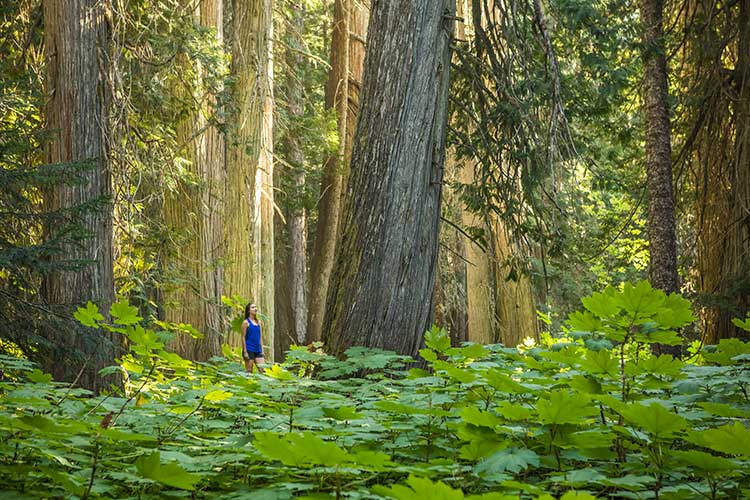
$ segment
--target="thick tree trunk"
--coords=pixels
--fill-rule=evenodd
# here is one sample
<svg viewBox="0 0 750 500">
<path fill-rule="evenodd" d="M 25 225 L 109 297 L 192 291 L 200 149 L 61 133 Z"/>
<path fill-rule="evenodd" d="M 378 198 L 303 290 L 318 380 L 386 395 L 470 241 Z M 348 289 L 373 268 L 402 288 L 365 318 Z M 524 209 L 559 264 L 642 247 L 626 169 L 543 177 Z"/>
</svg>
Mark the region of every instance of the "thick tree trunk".
<svg viewBox="0 0 750 500">
<path fill-rule="evenodd" d="M 715 27 L 697 32 L 686 46 L 689 73 L 680 80 L 690 83 L 685 93 L 701 96 L 699 104 L 692 109 L 690 127 L 696 131 L 695 145 L 689 160 L 696 165 L 693 169 L 696 194 L 695 217 L 696 248 L 695 253 L 695 286 L 701 300 L 701 329 L 704 343 L 712 344 L 729 335 L 726 318 L 732 314 L 727 311 L 725 239 L 731 226 L 727 216 L 730 211 L 731 175 L 728 167 L 730 163 L 731 139 L 733 132 L 731 105 L 723 88 L 725 78 L 724 69 L 716 62 L 721 59 L 717 54 L 718 47 L 725 47 L 720 31 Z M 683 21 L 688 31 L 695 18 L 705 18 L 709 15 L 702 0 L 690 1 L 685 12 Z M 712 18 L 716 23 L 720 19 Z"/>
<path fill-rule="evenodd" d="M 331 352 L 339 354 L 352 345 L 384 348 L 416 356 L 432 317 L 432 296 L 437 260 L 437 250 L 450 61 L 450 45 L 452 41 L 454 0 L 398 0 L 373 4 L 368 40 L 361 111 L 352 152 L 351 172 L 343 215 L 342 237 L 327 303 L 324 337 Z"/>
<path fill-rule="evenodd" d="M 536 320 L 536 311 L 531 283 L 527 274 L 521 269 L 514 268 L 513 257 L 519 255 L 520 251 L 513 242 L 504 223 L 497 218 L 492 221 L 491 228 L 492 254 L 493 253 L 495 319 L 496 320 L 495 335 L 496 341 L 507 347 L 514 347 L 521 344 L 527 337 L 539 341 Z"/>
<path fill-rule="evenodd" d="M 465 246 L 466 252 L 466 270 L 467 308 L 468 324 L 467 328 L 469 341 L 482 344 L 491 344 L 497 341 L 493 330 L 494 302 L 494 276 L 491 263 L 491 255 L 472 240 L 466 238 Z M 485 230 L 485 235 L 489 236 L 489 230 L 483 220 L 465 208 L 462 208 L 462 223 L 464 227 L 479 227 Z M 474 183 L 474 166 L 472 161 L 464 160 L 462 165 L 461 176 L 461 183 L 468 184 Z"/>
<path fill-rule="evenodd" d="M 348 175 L 353 136 L 359 107 L 359 98 L 364 66 L 365 39 L 369 15 L 369 3 L 356 0 L 336 0 L 334 4 L 334 17 L 331 50 L 331 67 L 326 85 L 326 109 L 336 109 L 339 143 L 337 154 L 328 158 L 324 166 L 321 180 L 318 222 L 316 229 L 310 269 L 310 287 L 307 332 L 309 342 L 322 339 L 322 327 L 329 285 L 335 259 L 335 254 L 340 235 L 340 222 L 344 188 Z"/>
<path fill-rule="evenodd" d="M 268 79 L 263 108 L 259 160 L 256 172 L 254 222 L 255 232 L 254 247 L 259 250 L 255 255 L 255 280 L 256 300 L 263 323 L 262 340 L 264 353 L 267 360 L 275 361 L 275 322 L 274 302 L 275 294 L 274 258 L 275 247 L 274 232 L 274 215 L 275 211 L 273 173 L 274 175 L 273 154 L 273 110 L 274 106 L 273 95 L 273 50 L 271 42 L 273 38 L 272 20 L 269 15 L 266 26 L 269 41 L 267 54 L 268 62 Z"/>
<path fill-rule="evenodd" d="M 716 335 L 712 342 L 718 342 L 721 338 L 738 337 L 747 339 L 748 334 L 733 325 L 732 318 L 737 317 L 744 319 L 749 311 L 750 305 L 750 0 L 739 0 L 739 5 L 737 49 L 736 47 L 737 62 L 733 72 L 733 80 L 735 92 L 733 103 L 733 112 L 735 119 L 734 145 L 729 168 L 730 183 L 728 225 L 725 236 L 722 271 L 722 292 L 730 304 L 717 316 Z"/>
<path fill-rule="evenodd" d="M 648 227 L 650 250 L 650 263 L 649 272 L 652 285 L 669 293 L 678 291 L 678 281 L 676 251 L 674 196 L 673 191 L 669 110 L 668 105 L 667 74 L 663 28 L 663 0 L 640 0 L 641 19 L 643 24 L 644 62 L 644 93 L 646 160 L 649 199 L 648 210 Z"/>
<path fill-rule="evenodd" d="M 460 174 L 460 164 L 456 159 L 455 150 L 449 149 L 446 156 L 444 172 L 443 191 L 441 211 L 443 220 L 451 221 L 451 224 L 440 225 L 438 264 L 438 270 L 435 281 L 434 304 L 434 324 L 446 328 L 450 336 L 452 345 L 458 346 L 467 341 L 467 329 L 466 248 L 463 234 L 454 227 L 452 223 L 460 223 L 461 201 L 456 191 L 452 188 L 456 183 Z"/>
<path fill-rule="evenodd" d="M 293 209 L 288 218 L 288 227 L 291 250 L 291 281 L 293 324 L 293 335 L 297 344 L 305 344 L 307 337 L 307 253 L 307 221 L 305 208 L 301 206 Z M 305 157 L 301 142 L 301 129 L 299 125 L 304 115 L 303 87 L 300 75 L 291 74 L 288 78 L 287 99 L 288 114 L 292 126 L 287 136 L 289 152 L 289 162 L 292 168 L 293 185 L 292 199 L 301 199 L 305 184 Z M 302 55 L 303 44 L 302 37 L 304 30 L 304 7 L 299 1 L 291 5 L 291 17 L 287 39 L 288 48 L 286 52 L 287 67 L 291 69 L 301 68 L 304 62 Z"/>
<path fill-rule="evenodd" d="M 201 196 L 202 203 L 201 218 L 204 225 L 201 235 L 201 264 L 200 285 L 203 315 L 202 330 L 204 337 L 196 341 L 193 355 L 196 360 L 205 360 L 221 353 L 225 320 L 221 303 L 221 298 L 224 293 L 224 273 L 223 262 L 225 249 L 224 236 L 225 143 L 224 136 L 215 123 L 211 123 L 205 130 L 201 138 L 202 142 L 203 161 L 199 172 L 202 183 Z M 224 0 L 201 0 L 200 9 L 200 21 L 202 25 L 216 30 L 216 38 L 219 43 L 223 42 L 223 24 Z M 213 116 L 216 112 L 217 103 L 215 97 L 210 96 L 204 105 L 206 116 Z"/>
<path fill-rule="evenodd" d="M 175 272 L 180 284 L 164 292 L 164 311 L 166 321 L 190 324 L 203 334 L 203 339 L 194 339 L 186 334 L 178 335 L 169 346 L 184 358 L 204 360 L 221 353 L 221 329 L 222 323 L 220 303 L 222 288 L 222 268 L 220 264 L 223 250 L 223 222 L 221 202 L 223 197 L 224 141 L 217 127 L 208 123 L 208 118 L 215 113 L 216 98 L 204 96 L 203 71 L 198 61 L 192 61 L 182 55 L 187 74 L 196 75 L 196 81 L 183 83 L 176 91 L 185 95 L 185 102 L 201 102 L 193 113 L 186 113 L 177 125 L 177 142 L 186 146 L 179 154 L 189 162 L 184 167 L 188 174 L 176 179 L 177 189 L 165 195 L 163 211 L 165 222 L 176 239 L 173 251 L 164 265 Z M 194 8 L 195 23 L 214 30 L 218 41 L 223 40 L 223 0 L 204 0 L 199 4 L 188 4 L 187 8 Z"/>
<path fill-rule="evenodd" d="M 45 29 L 46 89 L 48 97 L 45 112 L 46 125 L 50 136 L 45 148 L 45 160 L 51 164 L 79 162 L 80 181 L 56 185 L 45 194 L 45 208 L 50 212 L 88 205 L 78 222 L 87 235 L 75 245 L 65 245 L 60 254 L 51 256 L 53 262 L 66 260 L 82 262 L 80 269 L 54 272 L 45 276 L 41 294 L 47 302 L 67 313 L 90 300 L 96 302 L 106 314 L 114 298 L 112 232 L 111 175 L 108 151 L 110 101 L 108 84 L 109 50 L 110 35 L 105 17 L 105 4 L 94 0 L 44 0 L 43 7 Z M 79 350 L 86 358 L 86 368 L 79 383 L 91 388 L 98 388 L 97 370 L 112 363 L 116 355 L 121 355 L 121 340 L 118 335 L 96 332 L 81 331 L 74 338 L 52 339 Z M 81 367 L 61 359 L 52 361 L 52 371 L 57 379 L 73 379 Z M 45 228 L 47 238 L 58 238 L 56 226 Z"/>
<path fill-rule="evenodd" d="M 271 0 L 233 0 L 231 44 L 232 58 L 231 72 L 233 77 L 231 112 L 228 118 L 228 132 L 226 156 L 225 235 L 226 246 L 225 295 L 238 295 L 256 303 L 264 323 L 263 341 L 272 345 L 273 297 L 273 251 L 272 228 L 272 219 L 263 220 L 263 216 L 272 217 L 268 205 L 272 200 L 272 164 L 270 160 L 270 129 L 272 125 L 269 103 L 271 99 L 271 65 L 272 5 Z M 267 267 L 260 267 L 266 261 L 270 250 L 272 258 Z M 271 286 L 261 291 L 261 282 Z M 240 341 L 238 335 L 232 343 L 237 345 Z"/>
<path fill-rule="evenodd" d="M 462 211 L 462 222 L 467 227 L 477 227 L 483 230 L 486 237 L 487 248 L 483 249 L 467 238 L 467 307 L 469 319 L 469 340 L 484 344 L 499 343 L 511 347 L 518 345 L 527 337 L 538 339 L 533 293 L 529 277 L 520 269 L 513 269 L 514 264 L 517 268 L 521 251 L 504 223 L 497 215 L 488 213 L 473 213 L 465 207 Z M 463 7 L 475 26 L 487 27 L 487 21 L 483 14 L 494 11 L 494 1 L 476 0 Z M 464 160 L 461 176 L 463 184 L 471 184 L 477 181 L 475 169 L 476 160 Z M 477 40 L 473 47 L 478 61 L 485 61 L 482 44 Z M 477 76 L 482 75 L 483 69 L 481 64 L 476 65 Z M 507 170 L 507 165 L 497 167 Z M 540 11 L 539 4 L 534 5 Z M 482 106 L 481 100 L 476 106 Z M 518 190 L 523 189 L 519 183 Z"/>
</svg>

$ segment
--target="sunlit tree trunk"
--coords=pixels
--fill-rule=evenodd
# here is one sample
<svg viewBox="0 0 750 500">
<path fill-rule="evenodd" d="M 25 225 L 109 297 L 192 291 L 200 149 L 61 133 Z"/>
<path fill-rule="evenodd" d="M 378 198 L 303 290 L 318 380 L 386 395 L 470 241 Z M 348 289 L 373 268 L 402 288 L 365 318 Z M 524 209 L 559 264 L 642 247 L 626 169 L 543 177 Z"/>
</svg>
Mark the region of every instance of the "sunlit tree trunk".
<svg viewBox="0 0 750 500">
<path fill-rule="evenodd" d="M 173 322 L 190 324 L 203 334 L 203 339 L 194 339 L 186 334 L 178 335 L 170 346 L 183 357 L 204 360 L 220 353 L 222 319 L 219 305 L 222 291 L 222 268 L 220 262 L 223 250 L 223 221 L 221 204 L 223 196 L 224 146 L 223 138 L 216 126 L 208 123 L 208 118 L 215 113 L 216 99 L 206 93 L 203 71 L 199 62 L 190 60 L 183 54 L 184 75 L 194 75 L 196 81 L 185 81 L 185 76 L 179 79 L 180 85 L 176 92 L 185 94 L 185 101 L 199 103 L 194 112 L 184 114 L 177 126 L 178 144 L 184 144 L 186 148 L 178 153 L 184 160 L 184 171 L 174 180 L 175 189 L 165 195 L 163 211 L 166 225 L 175 236 L 174 250 L 165 264 L 173 269 L 181 285 L 165 290 L 164 302 L 165 320 Z M 195 23 L 214 31 L 218 42 L 223 38 L 223 0 L 204 0 L 199 4 L 188 4 L 194 9 Z"/>
<path fill-rule="evenodd" d="M 204 316 L 202 333 L 205 337 L 196 341 L 194 359 L 204 360 L 220 353 L 223 340 L 225 320 L 221 303 L 221 298 L 224 293 L 224 271 L 223 262 L 225 249 L 224 236 L 225 143 L 223 134 L 219 129 L 215 120 L 207 126 L 201 138 L 204 157 L 200 171 L 202 185 L 201 196 L 202 204 L 201 211 L 204 227 L 201 234 L 201 266 L 200 285 L 202 303 L 201 307 Z M 218 43 L 223 43 L 223 24 L 224 0 L 201 0 L 201 24 L 215 30 Z M 204 106 L 204 113 L 208 116 L 215 115 L 218 109 L 215 96 L 208 96 Z"/>
<path fill-rule="evenodd" d="M 493 304 L 494 276 L 490 260 L 491 256 L 486 249 L 479 246 L 476 242 L 466 237 L 465 246 L 466 258 L 467 322 L 468 341 L 484 344 L 488 344 L 496 342 L 493 326 L 494 308 Z M 477 216 L 464 207 L 462 211 L 462 223 L 465 228 L 476 227 L 484 230 L 485 234 L 488 234 L 488 229 L 482 217 Z M 462 164 L 461 179 L 464 184 L 471 184 L 474 180 L 474 169 L 473 162 L 465 159 Z"/>
<path fill-rule="evenodd" d="M 461 201 L 453 186 L 457 183 L 460 173 L 460 162 L 456 158 L 456 151 L 450 147 L 446 154 L 441 212 L 441 218 L 450 223 L 443 223 L 440 227 L 438 259 L 438 270 L 435 281 L 434 304 L 434 324 L 445 328 L 450 336 L 452 345 L 457 346 L 468 340 L 467 333 L 466 249 L 463 232 L 454 227 L 461 224 Z"/>
<path fill-rule="evenodd" d="M 537 338 L 535 306 L 531 284 L 527 274 L 520 267 L 523 253 L 498 215 L 484 212 L 474 213 L 465 206 L 461 214 L 464 227 L 475 227 L 482 230 L 485 236 L 486 248 L 482 248 L 475 242 L 466 238 L 468 334 L 469 340 L 482 344 L 499 343 L 512 347 L 522 342 L 526 337 Z M 475 0 L 466 5 L 466 17 L 470 17 L 475 26 L 487 26 L 484 13 L 494 11 L 494 2 L 490 0 Z M 463 184 L 476 183 L 475 160 L 469 159 L 464 161 L 461 176 Z M 475 54 L 479 62 L 485 57 L 479 44 L 474 44 Z M 481 63 L 477 68 L 478 78 L 482 72 Z M 476 106 L 483 105 L 479 101 Z"/>
<path fill-rule="evenodd" d="M 273 299 L 273 259 L 263 268 L 273 247 L 271 211 L 267 208 L 272 201 L 272 171 L 270 135 L 272 124 L 271 64 L 272 4 L 271 0 L 232 0 L 231 47 L 232 57 L 231 72 L 233 77 L 231 111 L 228 117 L 228 132 L 226 154 L 225 236 L 226 245 L 225 268 L 225 295 L 238 295 L 255 302 L 264 321 L 263 341 L 272 345 Z M 238 337 L 232 343 L 239 343 Z M 261 286 L 271 287 L 262 290 Z"/>
<path fill-rule="evenodd" d="M 343 214 L 342 237 L 327 302 L 324 337 L 331 352 L 339 354 L 352 345 L 384 348 L 415 356 L 432 318 L 432 297 L 437 261 L 437 243 L 444 156 L 451 43 L 453 35 L 453 1 L 398 0 L 373 4 L 368 39 L 362 102 L 352 153 L 351 170 Z"/>
<path fill-rule="evenodd" d="M 45 83 L 47 98 L 44 114 L 49 137 L 45 147 L 45 161 L 51 164 L 76 163 L 79 181 L 56 184 L 45 193 L 45 208 L 50 211 L 66 210 L 78 206 L 86 206 L 79 222 L 86 235 L 76 245 L 65 245 L 60 254 L 51 256 L 53 262 L 65 260 L 78 261 L 82 264 L 75 270 L 52 272 L 44 277 L 41 296 L 50 304 L 68 315 L 78 306 L 92 300 L 106 313 L 114 298 L 112 233 L 111 172 L 108 155 L 109 123 L 109 52 L 110 35 L 105 16 L 105 3 L 94 0 L 44 0 L 43 5 L 45 37 L 46 79 Z M 86 367 L 79 383 L 92 388 L 98 388 L 97 370 L 112 363 L 116 355 L 120 355 L 120 335 L 82 330 L 72 337 L 51 339 L 62 345 L 75 348 L 89 358 L 83 361 Z M 81 368 L 68 360 L 51 360 L 51 370 L 57 379 L 72 380 Z M 57 238 L 57 224 L 45 228 L 47 238 Z"/>
<path fill-rule="evenodd" d="M 326 85 L 326 109 L 335 109 L 337 119 L 339 142 L 337 154 L 328 158 L 324 166 L 320 190 L 318 217 L 310 269 L 310 288 L 307 333 L 309 341 L 321 340 L 322 326 L 328 290 L 339 236 L 343 191 L 348 173 L 354 132 L 359 106 L 359 97 L 364 67 L 365 40 L 369 16 L 369 0 L 335 0 L 334 5 L 334 17 L 331 48 L 331 67 Z"/>
<path fill-rule="evenodd" d="M 275 206 L 274 202 L 273 127 L 273 50 L 271 42 L 273 38 L 273 27 L 270 15 L 265 27 L 269 40 L 267 56 L 268 60 L 268 77 L 263 108 L 259 162 L 256 170 L 255 191 L 254 226 L 255 230 L 254 247 L 259 250 L 255 255 L 255 280 L 256 300 L 263 323 L 263 348 L 266 359 L 275 361 L 275 325 L 274 321 L 275 293 L 274 258 L 275 245 L 274 234 L 274 220 Z"/>
<path fill-rule="evenodd" d="M 514 347 L 528 338 L 538 340 L 538 335 L 536 323 L 536 311 L 530 279 L 521 267 L 523 259 L 518 258 L 521 252 L 514 243 L 505 225 L 501 220 L 494 218 L 491 225 L 491 239 L 492 243 L 495 314 L 495 333 L 496 341 L 508 347 Z"/>
</svg>

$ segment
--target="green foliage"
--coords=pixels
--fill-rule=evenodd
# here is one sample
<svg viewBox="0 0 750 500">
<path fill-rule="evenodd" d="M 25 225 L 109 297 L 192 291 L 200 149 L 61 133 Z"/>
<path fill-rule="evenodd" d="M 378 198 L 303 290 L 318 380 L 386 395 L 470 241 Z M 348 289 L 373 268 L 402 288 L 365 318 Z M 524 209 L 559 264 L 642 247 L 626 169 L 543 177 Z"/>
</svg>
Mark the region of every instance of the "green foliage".
<svg viewBox="0 0 750 500">
<path fill-rule="evenodd" d="M 750 432 L 746 427 L 750 366 L 742 354 L 750 345 L 737 341 L 718 346 L 694 364 L 638 348 L 640 335 L 618 332 L 620 323 L 648 325 L 649 331 L 675 327 L 685 316 L 682 301 L 665 299 L 643 284 L 595 295 L 585 301 L 587 311 L 610 337 L 630 339 L 606 348 L 589 349 L 584 339 L 547 339 L 548 347 L 531 347 L 524 352 L 492 346 L 451 347 L 446 332 L 436 327 L 426 333 L 424 355 L 428 369 L 407 369 L 402 355 L 353 347 L 344 361 L 302 348 L 291 351 L 288 360 L 260 375 L 246 375 L 235 352 L 225 345 L 226 359 L 216 358 L 208 363 L 192 363 L 164 350 L 165 335 L 189 333 L 155 331 L 135 322 L 135 311 L 124 303 L 114 304 L 108 324 L 93 304 L 79 309 L 77 317 L 93 327 L 120 332 L 128 338 L 130 351 L 112 371 L 125 375 L 124 390 L 98 396 L 54 381 L 28 361 L 0 356 L 0 480 L 4 494 L 41 497 L 162 498 L 186 494 L 201 498 L 277 498 L 512 499 L 688 498 L 696 491 L 708 498 L 742 498 L 750 487 Z"/>
</svg>

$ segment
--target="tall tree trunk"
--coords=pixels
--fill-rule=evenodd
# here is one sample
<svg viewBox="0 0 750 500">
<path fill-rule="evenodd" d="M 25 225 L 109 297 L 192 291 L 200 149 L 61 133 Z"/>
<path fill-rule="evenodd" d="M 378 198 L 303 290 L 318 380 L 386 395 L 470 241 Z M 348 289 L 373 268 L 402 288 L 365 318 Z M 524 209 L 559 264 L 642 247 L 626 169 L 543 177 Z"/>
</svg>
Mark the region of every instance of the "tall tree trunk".
<svg viewBox="0 0 750 500">
<path fill-rule="evenodd" d="M 205 360 L 213 356 L 220 354 L 225 322 L 221 298 L 224 293 L 224 273 L 223 262 L 225 249 L 224 236 L 225 143 L 223 134 L 215 122 L 209 123 L 202 136 L 202 150 L 204 157 L 199 171 L 202 184 L 201 197 L 202 202 L 201 219 L 204 226 L 201 235 L 201 272 L 200 276 L 201 308 L 203 314 L 202 331 L 204 338 L 196 340 L 193 357 L 198 360 Z M 217 42 L 224 43 L 223 24 L 224 0 L 201 0 L 200 9 L 200 24 L 215 29 Z M 208 116 L 214 116 L 217 111 L 217 102 L 215 96 L 208 96 L 204 106 L 204 113 Z"/>
<path fill-rule="evenodd" d="M 294 207 L 289 217 L 289 235 L 291 250 L 291 283 L 294 338 L 298 344 L 305 344 L 307 337 L 307 257 L 307 237 L 306 214 L 304 206 Z M 304 107 L 302 74 L 290 74 L 288 78 L 287 101 L 289 119 L 292 125 L 287 136 L 289 151 L 289 162 L 292 168 L 293 185 L 292 199 L 300 200 L 305 184 L 305 157 L 301 142 L 302 131 L 300 125 L 304 115 Z M 303 67 L 302 37 L 304 30 L 304 8 L 301 2 L 294 2 L 291 6 L 291 19 L 289 24 L 287 40 L 288 47 L 286 52 L 287 66 L 291 69 Z"/>
<path fill-rule="evenodd" d="M 648 227 L 650 250 L 650 261 L 649 274 L 653 286 L 671 294 L 678 290 L 675 225 L 675 214 L 673 190 L 669 110 L 668 105 L 667 74 L 663 28 L 663 0 L 640 0 L 640 9 L 643 28 L 644 60 L 644 93 L 646 160 L 649 199 L 648 208 Z"/>
<path fill-rule="evenodd" d="M 362 104 L 352 154 L 351 171 L 343 215 L 342 237 L 327 303 L 324 336 L 331 352 L 339 354 L 352 345 L 384 348 L 416 356 L 432 317 L 432 296 L 437 260 L 437 244 L 444 156 L 451 44 L 453 35 L 454 0 L 396 0 L 373 3 L 367 46 Z"/>
<path fill-rule="evenodd" d="M 228 135 L 226 153 L 225 237 L 226 244 L 225 271 L 225 294 L 231 296 L 237 295 L 256 302 L 264 320 L 264 344 L 272 340 L 268 335 L 269 315 L 273 311 L 272 289 L 260 291 L 261 282 L 273 278 L 273 264 L 261 269 L 262 255 L 274 242 L 266 240 L 267 234 L 260 234 L 263 223 L 261 209 L 273 197 L 267 179 L 272 173 L 268 142 L 271 124 L 269 105 L 272 67 L 270 54 L 271 44 L 272 0 L 233 0 L 231 47 L 232 57 L 231 72 L 234 77 L 231 110 L 228 119 Z M 234 338 L 233 345 L 240 342 L 239 336 Z"/>
<path fill-rule="evenodd" d="M 732 132 L 730 104 L 723 89 L 724 74 L 717 55 L 717 47 L 723 47 L 722 34 L 715 25 L 710 29 L 701 30 L 688 39 L 685 58 L 689 63 L 681 66 L 688 69 L 689 74 L 679 80 L 689 82 L 684 93 L 697 96 L 698 105 L 692 107 L 689 119 L 689 128 L 695 131 L 695 143 L 689 160 L 695 164 L 693 180 L 696 192 L 695 217 L 696 248 L 695 255 L 695 286 L 703 307 L 701 311 L 701 326 L 704 342 L 712 344 L 725 335 L 722 318 L 726 315 L 723 272 L 725 259 L 725 247 L 724 242 L 729 226 L 726 214 L 730 212 L 729 197 L 730 175 L 728 171 L 730 143 L 729 136 Z M 693 34 L 693 19 L 708 19 L 708 14 L 702 0 L 693 0 L 688 4 L 683 21 L 687 35 Z M 711 16 L 712 21 L 717 22 L 718 18 Z"/>
<path fill-rule="evenodd" d="M 740 0 L 737 32 L 736 64 L 732 75 L 734 91 L 732 106 L 735 120 L 733 149 L 729 167 L 730 183 L 728 225 L 724 245 L 724 260 L 722 268 L 722 293 L 727 297 L 729 304 L 719 315 L 714 342 L 726 337 L 736 337 L 747 338 L 748 334 L 732 325 L 732 318 L 737 317 L 744 319 L 749 312 L 750 302 L 750 0 Z"/>
<path fill-rule="evenodd" d="M 475 242 L 466 237 L 465 247 L 466 251 L 466 270 L 467 308 L 468 324 L 467 328 L 469 341 L 482 344 L 490 344 L 496 342 L 493 325 L 494 307 L 494 274 L 492 270 L 490 249 L 483 249 Z M 482 219 L 464 207 L 462 211 L 462 223 L 465 228 L 476 227 L 483 229 L 489 237 L 489 229 Z M 464 160 L 462 164 L 461 183 L 468 184 L 474 183 L 474 166 L 472 161 Z"/>
<path fill-rule="evenodd" d="M 94 0 L 44 0 L 43 7 L 45 29 L 46 89 L 48 97 L 45 112 L 46 125 L 51 137 L 45 148 L 45 160 L 51 164 L 79 162 L 80 182 L 56 185 L 45 194 L 45 208 L 50 212 L 88 205 L 78 222 L 88 235 L 75 245 L 66 245 L 61 253 L 51 257 L 53 261 L 69 260 L 83 262 L 77 270 L 53 272 L 44 277 L 42 296 L 50 305 L 59 306 L 66 313 L 89 300 L 95 301 L 106 314 L 114 298 L 112 233 L 111 174 L 108 152 L 110 102 L 108 84 L 110 35 L 105 17 L 105 3 Z M 94 389 L 99 387 L 98 370 L 112 363 L 116 355 L 120 354 L 121 340 L 119 335 L 100 332 L 80 331 L 74 338 L 54 339 L 79 350 L 85 357 L 86 368 L 79 383 Z M 52 371 L 56 378 L 70 379 L 75 377 L 80 367 L 61 359 L 53 361 Z M 57 227 L 46 227 L 47 238 L 57 238 Z"/>
<path fill-rule="evenodd" d="M 194 339 L 186 334 L 178 335 L 169 346 L 185 358 L 205 360 L 220 353 L 222 321 L 220 303 L 222 288 L 222 269 L 220 264 L 223 248 L 223 220 L 221 206 L 223 188 L 224 148 L 223 138 L 218 128 L 207 120 L 215 113 L 216 99 L 208 95 L 200 62 L 191 60 L 185 54 L 181 55 L 185 75 L 195 75 L 195 81 L 187 82 L 181 77 L 177 92 L 185 95 L 185 102 L 198 102 L 199 106 L 192 112 L 185 112 L 177 126 L 177 142 L 186 146 L 180 155 L 188 161 L 185 166 L 188 176 L 182 175 L 175 182 L 176 190 L 165 195 L 163 211 L 165 222 L 177 239 L 174 249 L 165 265 L 176 271 L 179 285 L 164 292 L 164 311 L 166 321 L 190 324 L 203 334 L 203 339 Z M 196 25 L 215 30 L 217 41 L 221 42 L 223 35 L 223 0 L 203 0 L 199 4 L 187 3 L 186 8 L 193 8 Z"/>
<path fill-rule="evenodd" d="M 461 201 L 454 187 L 457 183 L 461 168 L 454 149 L 449 147 L 446 155 L 441 210 L 443 220 L 451 221 L 451 224 L 441 224 L 439 237 L 438 270 L 435 281 L 434 304 L 434 324 L 446 328 L 450 336 L 452 345 L 459 346 L 467 340 L 467 311 L 466 246 L 463 234 L 455 228 L 453 224 L 460 224 L 461 208 Z M 457 36 L 462 36 L 458 29 Z M 456 17 L 461 17 L 458 11 Z"/>
<path fill-rule="evenodd" d="M 520 250 L 514 243 L 504 223 L 498 218 L 492 218 L 491 233 L 494 278 L 495 328 L 495 341 L 500 343 L 507 347 L 514 347 L 521 343 L 527 338 L 538 340 L 538 335 L 536 323 L 536 309 L 530 279 L 523 269 L 519 269 L 519 258 Z"/>
<path fill-rule="evenodd" d="M 521 343 L 526 337 L 537 338 L 535 307 L 530 279 L 521 269 L 517 269 L 521 250 L 503 222 L 495 213 L 472 213 L 466 206 L 462 211 L 463 224 L 467 227 L 477 227 L 483 230 L 486 237 L 487 248 L 483 249 L 467 238 L 467 301 L 469 340 L 485 344 L 498 343 L 511 347 Z M 464 7 L 475 25 L 487 29 L 487 20 L 483 13 L 495 11 L 494 1 L 477 0 Z M 464 161 L 461 176 L 463 184 L 471 184 L 477 181 L 475 169 L 476 159 Z M 486 81 L 481 63 L 487 59 L 482 44 L 477 39 L 474 47 L 477 63 L 477 77 Z M 476 107 L 483 106 L 482 100 L 477 100 Z M 500 169 L 508 170 L 507 165 L 502 165 Z M 523 189 L 519 182 L 518 189 Z"/>
<path fill-rule="evenodd" d="M 274 215 L 275 211 L 273 173 L 274 175 L 273 154 L 273 49 L 271 41 L 273 37 L 272 18 L 269 14 L 265 28 L 268 35 L 268 77 L 263 108 L 259 162 L 256 170 L 255 191 L 254 225 L 255 229 L 254 247 L 259 250 L 255 255 L 255 285 L 259 314 L 263 321 L 263 329 L 262 338 L 265 357 L 270 361 L 275 361 L 275 326 L 274 322 L 275 292 L 274 259 L 275 246 L 274 231 Z M 267 0 L 269 11 L 272 4 L 271 0 Z"/>
<path fill-rule="evenodd" d="M 354 132 L 359 106 L 359 97 L 364 67 L 365 39 L 369 16 L 369 1 L 347 0 L 335 0 L 331 52 L 331 65 L 325 91 L 325 108 L 336 110 L 339 141 L 337 154 L 328 158 L 324 166 L 321 180 L 318 222 L 316 229 L 310 269 L 310 287 L 307 332 L 309 342 L 322 339 L 322 328 L 329 285 L 335 259 L 336 248 L 340 237 L 340 222 L 344 188 L 348 174 Z"/>
</svg>

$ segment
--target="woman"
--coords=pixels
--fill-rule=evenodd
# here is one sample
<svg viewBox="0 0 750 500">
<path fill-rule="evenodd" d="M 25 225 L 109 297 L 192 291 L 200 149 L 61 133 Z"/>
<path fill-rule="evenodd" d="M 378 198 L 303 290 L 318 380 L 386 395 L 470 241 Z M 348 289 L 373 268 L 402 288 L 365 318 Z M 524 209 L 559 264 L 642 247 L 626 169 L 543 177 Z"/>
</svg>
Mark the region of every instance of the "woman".
<svg viewBox="0 0 750 500">
<path fill-rule="evenodd" d="M 245 319 L 242 324 L 242 332 L 244 340 L 243 347 L 243 355 L 246 371 L 251 374 L 254 364 L 260 373 L 263 373 L 264 356 L 263 355 L 261 341 L 261 324 L 257 317 L 257 308 L 255 304 L 250 303 L 245 306 Z"/>
</svg>

